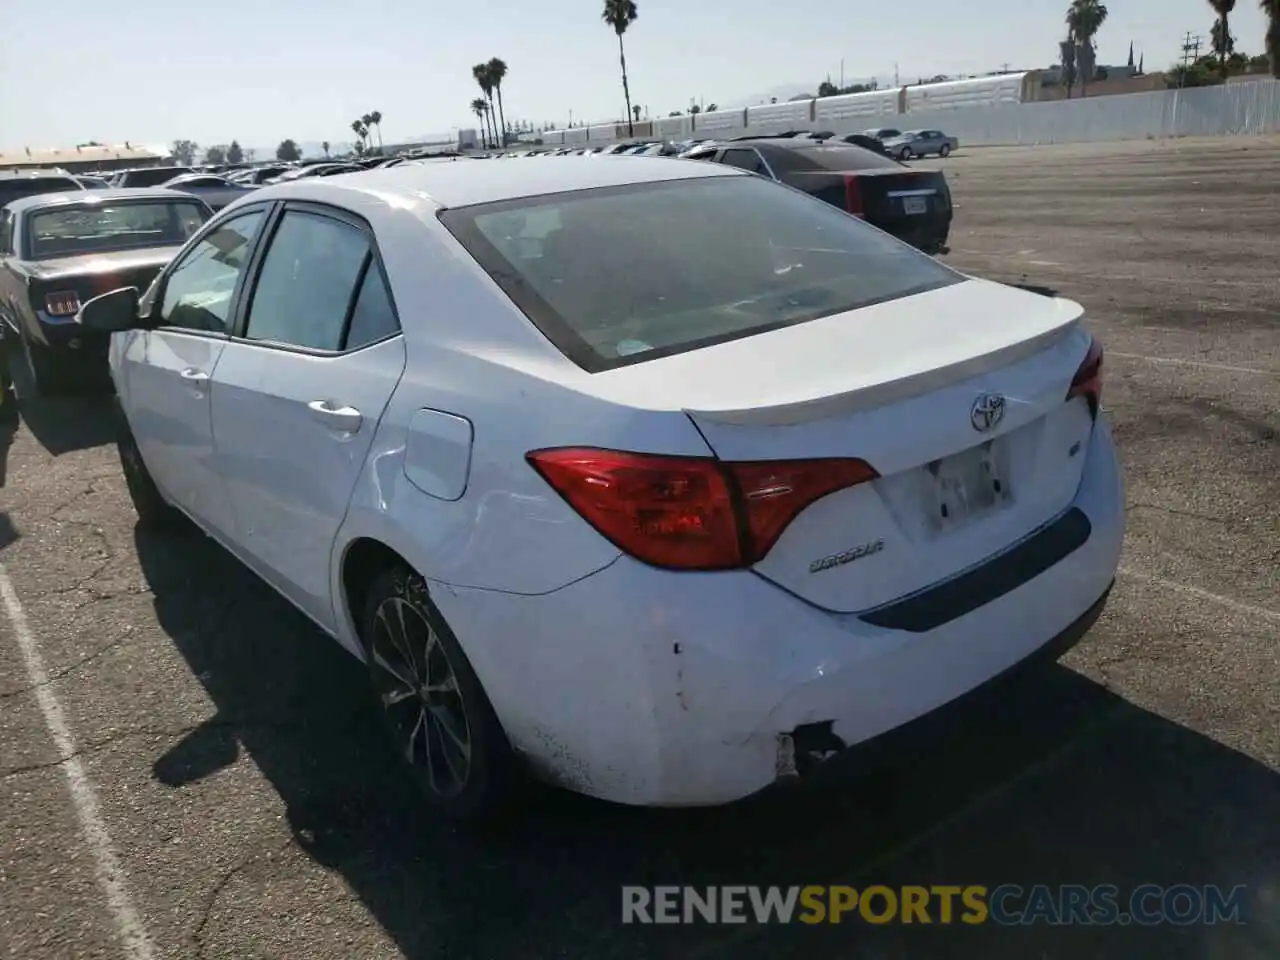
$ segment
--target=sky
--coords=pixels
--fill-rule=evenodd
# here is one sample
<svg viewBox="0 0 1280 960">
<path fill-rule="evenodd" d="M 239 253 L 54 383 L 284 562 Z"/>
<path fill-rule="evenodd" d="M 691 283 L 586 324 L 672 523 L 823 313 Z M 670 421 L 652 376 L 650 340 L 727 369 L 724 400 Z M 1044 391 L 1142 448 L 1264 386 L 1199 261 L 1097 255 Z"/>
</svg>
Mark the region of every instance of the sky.
<svg viewBox="0 0 1280 960">
<path fill-rule="evenodd" d="M 0 31 L 0 150 L 73 146 L 81 142 L 169 143 L 181 137 L 206 145 L 238 140 L 244 147 L 271 148 L 282 140 L 349 142 L 351 119 L 376 108 L 383 113 L 383 139 L 387 143 L 474 126 L 472 65 L 499 55 L 510 67 L 503 91 L 506 118 L 538 122 L 601 121 L 624 113 L 616 37 L 600 17 L 603 0 L 475 0 L 455 5 L 419 0 L 226 0 L 197 4 L 182 0 L 5 0 L 4 30 Z M 640 16 L 624 37 L 633 102 L 659 117 L 694 101 L 740 106 L 791 85 L 813 89 L 828 75 L 838 83 L 842 65 L 846 82 L 898 72 L 905 83 L 924 76 L 1050 65 L 1056 58 L 1067 0 L 913 0 L 905 5 L 873 0 L 793 7 L 770 0 L 637 0 Z M 1214 16 L 1206 0 L 1108 0 L 1110 16 L 1097 38 L 1099 64 L 1126 62 L 1131 39 L 1151 71 L 1174 63 L 1186 30 L 1208 39 Z M 1262 53 L 1264 21 L 1256 0 L 1241 0 L 1231 21 L 1238 51 Z"/>
</svg>

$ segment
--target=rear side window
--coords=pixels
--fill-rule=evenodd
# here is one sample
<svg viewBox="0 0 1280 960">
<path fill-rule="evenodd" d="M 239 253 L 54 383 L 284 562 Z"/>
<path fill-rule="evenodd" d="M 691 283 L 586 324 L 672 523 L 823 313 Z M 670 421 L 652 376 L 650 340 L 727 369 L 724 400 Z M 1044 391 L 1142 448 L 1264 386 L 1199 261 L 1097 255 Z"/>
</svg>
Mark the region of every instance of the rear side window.
<svg viewBox="0 0 1280 960">
<path fill-rule="evenodd" d="M 354 306 L 344 347 L 350 350 L 378 341 L 399 331 L 399 326 L 386 284 L 376 264 L 370 260 Z"/>
<path fill-rule="evenodd" d="M 547 337 L 580 366 L 594 372 L 735 339 L 948 285 L 963 278 L 934 260 L 898 242 L 828 204 L 759 177 L 726 176 L 579 191 L 443 211 L 440 220 Z"/>
<path fill-rule="evenodd" d="M 190 168 L 182 167 L 159 167 L 129 171 L 122 176 L 120 185 L 130 187 L 143 187 L 158 186 L 180 175 L 191 173 Z"/>
<path fill-rule="evenodd" d="M 370 254 L 370 244 L 362 231 L 341 220 L 301 211 L 287 211 L 283 217 L 268 247 L 252 298 L 245 335 L 248 339 L 268 341 L 314 349 L 333 351 L 342 349 L 346 323 Z"/>
<path fill-rule="evenodd" d="M 722 163 L 737 167 L 755 173 L 764 173 L 765 169 L 759 154 L 753 149 L 744 149 L 737 148 L 726 150 L 721 160 Z"/>
</svg>

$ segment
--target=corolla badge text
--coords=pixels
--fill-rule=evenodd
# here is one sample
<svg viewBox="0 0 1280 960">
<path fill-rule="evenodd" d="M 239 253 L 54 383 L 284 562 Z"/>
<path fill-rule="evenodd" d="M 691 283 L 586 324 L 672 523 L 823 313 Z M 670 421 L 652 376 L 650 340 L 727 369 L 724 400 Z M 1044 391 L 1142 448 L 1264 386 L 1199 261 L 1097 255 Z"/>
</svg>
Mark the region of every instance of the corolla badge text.
<svg viewBox="0 0 1280 960">
<path fill-rule="evenodd" d="M 840 553 L 815 560 L 810 565 L 809 570 L 811 574 L 820 572 L 849 563 L 880 551 L 884 548 L 885 542 L 882 538 L 863 544 Z"/>
</svg>

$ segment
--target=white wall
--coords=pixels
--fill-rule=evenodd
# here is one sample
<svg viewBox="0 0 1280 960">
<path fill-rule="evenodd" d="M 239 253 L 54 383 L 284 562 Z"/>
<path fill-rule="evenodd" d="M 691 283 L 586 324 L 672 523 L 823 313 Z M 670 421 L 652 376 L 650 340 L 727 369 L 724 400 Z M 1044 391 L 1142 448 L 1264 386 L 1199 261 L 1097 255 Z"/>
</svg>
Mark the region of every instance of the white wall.
<svg viewBox="0 0 1280 960">
<path fill-rule="evenodd" d="M 1269 79 L 1219 86 L 1032 103 L 997 102 L 1008 96 L 1021 75 L 1009 76 L 1009 89 L 988 85 L 981 92 L 987 99 L 978 105 L 963 102 L 978 89 L 974 84 L 926 102 L 916 98 L 917 109 L 898 112 L 899 89 L 819 99 L 814 103 L 812 122 L 791 121 L 789 117 L 802 115 L 810 101 L 700 114 L 693 118 L 665 118 L 654 122 L 659 135 L 671 140 L 691 136 L 722 138 L 772 132 L 792 126 L 847 134 L 875 126 L 895 126 L 902 129 L 937 128 L 959 138 L 962 146 L 1026 145 L 1170 137 L 1280 133 L 1280 81 Z M 565 143 L 585 143 L 588 130 L 579 128 L 565 132 Z M 612 140 L 603 128 L 592 128 L 592 143 Z"/>
<path fill-rule="evenodd" d="M 900 127 L 937 127 L 959 138 L 962 145 L 1025 145 L 1191 136 L 1280 133 L 1280 81 L 1270 80 L 1251 83 L 1035 103 L 913 112 L 899 117 Z"/>
</svg>

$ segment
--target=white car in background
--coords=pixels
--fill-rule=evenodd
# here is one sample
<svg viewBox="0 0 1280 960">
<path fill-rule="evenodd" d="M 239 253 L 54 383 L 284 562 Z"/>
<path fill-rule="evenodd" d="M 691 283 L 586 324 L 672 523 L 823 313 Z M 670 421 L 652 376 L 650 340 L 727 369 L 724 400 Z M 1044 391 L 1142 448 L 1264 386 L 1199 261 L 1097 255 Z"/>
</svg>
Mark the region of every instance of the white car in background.
<svg viewBox="0 0 1280 960">
<path fill-rule="evenodd" d="M 426 163 L 265 188 L 217 215 L 143 295 L 122 289 L 85 304 L 80 321 L 113 336 L 110 361 L 122 413 L 121 462 L 142 522 L 186 514 L 367 665 L 390 731 L 430 803 L 454 817 L 489 813 L 506 798 L 519 767 L 575 790 L 628 804 L 691 805 L 727 802 L 811 768 L 836 747 L 868 739 L 947 703 L 1035 654 L 1056 655 L 1086 632 L 1106 602 L 1125 530 L 1120 470 L 1101 399 L 1101 351 L 1074 304 L 963 276 L 829 204 L 730 167 L 637 158 L 621 164 Z"/>
</svg>

